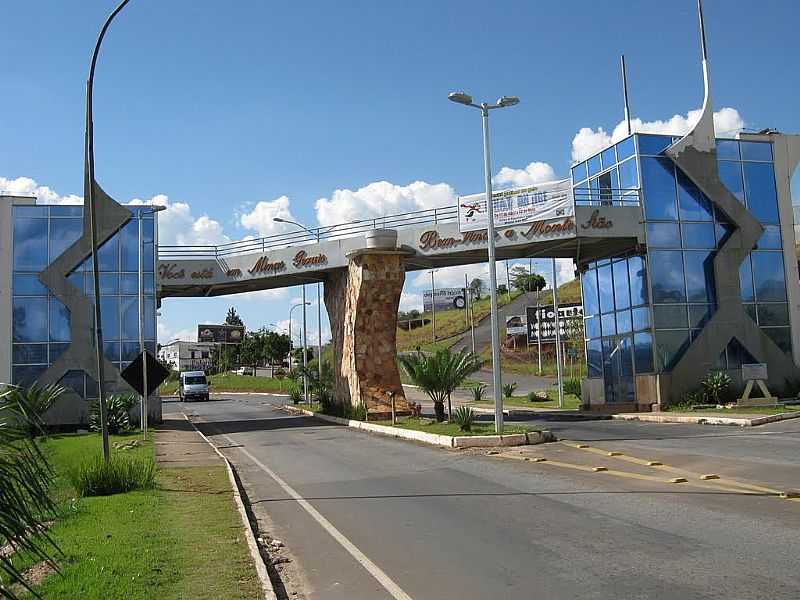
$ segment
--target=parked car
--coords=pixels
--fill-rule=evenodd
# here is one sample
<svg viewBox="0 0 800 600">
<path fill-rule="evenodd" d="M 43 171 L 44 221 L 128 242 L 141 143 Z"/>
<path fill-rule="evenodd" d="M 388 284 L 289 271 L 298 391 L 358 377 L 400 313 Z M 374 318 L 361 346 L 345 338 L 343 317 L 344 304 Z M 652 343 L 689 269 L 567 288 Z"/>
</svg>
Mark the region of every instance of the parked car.
<svg viewBox="0 0 800 600">
<path fill-rule="evenodd" d="M 237 375 L 247 375 L 254 376 L 255 374 L 254 367 L 242 366 L 238 368 L 233 372 Z"/>
<path fill-rule="evenodd" d="M 209 400 L 209 389 L 211 385 L 203 371 L 186 371 L 181 373 L 180 372 L 179 397 L 181 401 L 200 400 Z"/>
</svg>

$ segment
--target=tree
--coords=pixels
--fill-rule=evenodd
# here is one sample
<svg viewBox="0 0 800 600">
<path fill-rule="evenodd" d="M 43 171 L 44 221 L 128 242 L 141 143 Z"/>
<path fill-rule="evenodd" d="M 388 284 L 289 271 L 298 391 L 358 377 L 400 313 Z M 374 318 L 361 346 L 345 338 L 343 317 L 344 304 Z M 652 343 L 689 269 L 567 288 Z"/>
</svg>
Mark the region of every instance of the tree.
<svg viewBox="0 0 800 600">
<path fill-rule="evenodd" d="M 480 299 L 482 294 L 486 288 L 485 284 L 482 279 L 478 278 L 474 278 L 470 283 L 469 287 L 475 299 Z"/>
<path fill-rule="evenodd" d="M 244 324 L 241 318 L 236 311 L 234 307 L 232 307 L 228 310 L 225 322 L 226 325 L 237 326 L 243 327 Z"/>
<path fill-rule="evenodd" d="M 426 355 L 420 352 L 398 356 L 401 365 L 415 385 L 419 386 L 433 401 L 437 421 L 442 422 L 444 418 L 444 400 L 448 401 L 448 418 L 452 416 L 451 394 L 463 382 L 466 377 L 480 368 L 481 362 L 474 354 L 463 350 L 455 354 L 448 349 L 440 349 L 431 355 Z"/>
<path fill-rule="evenodd" d="M 211 351 L 211 364 L 216 368 L 217 372 L 225 372 L 229 366 L 231 366 L 237 362 L 238 352 L 237 346 L 232 344 L 217 344 Z"/>
<path fill-rule="evenodd" d="M 264 359 L 264 345 L 263 341 L 264 333 L 263 328 L 262 330 L 251 332 L 247 332 L 239 347 L 240 363 L 255 367 L 262 363 Z"/>
<path fill-rule="evenodd" d="M 290 341 L 288 335 L 272 331 L 266 331 L 264 339 L 264 358 L 271 364 L 282 363 L 283 359 L 290 353 Z"/>
<path fill-rule="evenodd" d="M 43 431 L 43 423 L 33 407 L 27 404 L 27 393 L 13 386 L 7 386 L 0 394 L 0 499 L 0 536 L 4 543 L 16 549 L 18 554 L 29 554 L 35 562 L 44 561 L 53 566 L 52 555 L 58 552 L 58 548 L 47 532 L 46 522 L 55 518 L 56 508 L 48 492 L 48 486 L 53 477 L 53 472 L 35 440 L 29 436 L 31 428 Z M 14 584 L 32 591 L 19 567 L 9 554 L 2 552 L 0 556 L 0 598 L 18 598 L 17 594 L 9 584 Z"/>
<path fill-rule="evenodd" d="M 527 268 L 521 265 L 517 265 L 511 269 L 510 273 L 511 283 L 512 287 L 524 292 L 539 291 L 545 287 L 546 283 L 544 277 L 536 273 L 529 272 Z"/>
<path fill-rule="evenodd" d="M 506 294 L 508 293 L 508 289 L 506 284 L 499 284 L 497 288 L 498 295 L 499 294 Z"/>
<path fill-rule="evenodd" d="M 302 346 L 295 349 L 293 353 L 295 360 L 297 360 L 298 364 L 301 365 L 303 364 L 303 350 Z M 307 362 L 312 362 L 314 355 L 313 348 L 309 347 L 305 350 L 307 350 Z"/>
</svg>

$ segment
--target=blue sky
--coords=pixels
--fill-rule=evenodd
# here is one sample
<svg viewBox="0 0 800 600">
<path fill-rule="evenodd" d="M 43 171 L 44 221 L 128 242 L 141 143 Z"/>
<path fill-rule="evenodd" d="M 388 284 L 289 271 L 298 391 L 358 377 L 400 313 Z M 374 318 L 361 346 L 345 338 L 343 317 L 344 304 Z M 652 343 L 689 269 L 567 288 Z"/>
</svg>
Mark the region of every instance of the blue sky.
<svg viewBox="0 0 800 600">
<path fill-rule="evenodd" d="M 687 113 L 702 103 L 695 1 L 454 2 L 221 2 L 132 0 L 111 28 L 98 65 L 95 98 L 97 176 L 104 188 L 122 203 L 137 198 L 167 203 L 161 237 L 170 241 L 216 241 L 275 232 L 272 215 L 290 215 L 308 224 L 446 203 L 449 195 L 479 192 L 483 184 L 479 115 L 446 101 L 447 92 L 462 88 L 480 100 L 518 94 L 521 105 L 492 114 L 493 171 L 504 185 L 566 175 L 573 157 L 607 140 L 622 117 L 618 62 L 620 52 L 627 55 L 632 113 L 652 131 L 687 128 Z M 3 2 L 0 54 L 6 58 L 0 83 L 0 189 L 34 192 L 51 202 L 82 194 L 84 80 L 94 35 L 113 2 L 28 1 Z M 800 117 L 795 109 L 800 77 L 791 66 L 799 63 L 796 2 L 707 0 L 705 6 L 715 109 L 732 108 L 719 116 L 718 127 L 800 131 Z M 195 323 L 222 320 L 228 305 L 236 306 L 250 328 L 286 320 L 287 304 L 300 290 L 205 300 L 165 300 L 160 334 L 165 338 L 193 329 Z M 424 287 L 409 273 L 403 307 L 412 308 Z M 442 274 L 443 285 L 463 279 L 463 269 Z"/>
</svg>

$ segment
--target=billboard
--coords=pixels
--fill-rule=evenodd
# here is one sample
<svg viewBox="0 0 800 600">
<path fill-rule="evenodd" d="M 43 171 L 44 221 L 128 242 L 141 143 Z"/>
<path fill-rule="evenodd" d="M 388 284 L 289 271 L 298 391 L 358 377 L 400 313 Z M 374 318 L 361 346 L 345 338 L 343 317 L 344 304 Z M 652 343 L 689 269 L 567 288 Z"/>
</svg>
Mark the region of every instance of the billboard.
<svg viewBox="0 0 800 600">
<path fill-rule="evenodd" d="M 526 309 L 527 317 L 527 330 L 529 343 L 536 343 L 540 341 L 544 343 L 556 342 L 555 325 L 555 313 L 552 305 L 543 305 L 538 307 L 529 305 Z M 583 316 L 583 309 L 580 303 L 567 303 L 559 305 L 558 313 L 560 334 L 562 339 L 566 339 L 568 326 L 572 318 Z"/>
<path fill-rule="evenodd" d="M 542 183 L 537 185 L 493 192 L 494 218 L 495 227 L 503 227 L 574 215 L 574 204 L 570 179 L 555 181 Z M 458 197 L 459 228 L 460 232 L 488 229 L 488 221 L 485 193 Z"/>
<path fill-rule="evenodd" d="M 423 310 L 426 312 L 432 312 L 434 304 L 437 311 L 456 309 L 464 310 L 466 303 L 466 297 L 465 288 L 437 288 L 435 291 L 435 299 L 430 289 L 423 292 Z"/>
<path fill-rule="evenodd" d="M 207 342 L 236 344 L 241 343 L 244 337 L 245 330 L 244 326 L 222 325 L 203 324 L 198 326 L 198 331 L 197 338 L 198 342 Z"/>
</svg>

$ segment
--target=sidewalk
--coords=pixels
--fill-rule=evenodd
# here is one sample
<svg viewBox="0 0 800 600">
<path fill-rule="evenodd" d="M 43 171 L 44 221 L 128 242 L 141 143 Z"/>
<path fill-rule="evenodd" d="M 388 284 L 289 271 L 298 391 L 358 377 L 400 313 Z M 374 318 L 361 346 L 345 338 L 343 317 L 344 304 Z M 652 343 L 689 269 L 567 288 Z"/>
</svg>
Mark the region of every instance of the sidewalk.
<svg viewBox="0 0 800 600">
<path fill-rule="evenodd" d="M 154 437 L 155 455 L 157 464 L 162 467 L 225 466 L 223 461 L 208 443 L 192 428 L 191 424 L 184 419 L 172 418 L 165 418 L 162 423 L 156 429 Z"/>
</svg>

